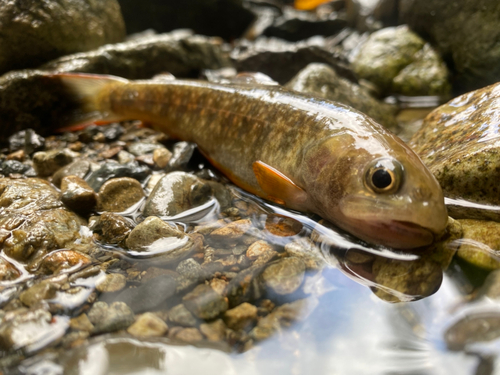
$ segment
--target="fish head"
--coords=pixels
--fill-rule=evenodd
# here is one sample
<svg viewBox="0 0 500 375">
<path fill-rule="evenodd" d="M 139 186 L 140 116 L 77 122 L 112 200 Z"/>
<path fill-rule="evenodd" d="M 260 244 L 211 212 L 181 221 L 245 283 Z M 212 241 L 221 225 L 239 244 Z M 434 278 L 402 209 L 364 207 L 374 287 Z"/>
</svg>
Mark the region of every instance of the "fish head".
<svg viewBox="0 0 500 375">
<path fill-rule="evenodd" d="M 435 178 L 413 151 L 400 140 L 388 132 L 382 139 L 365 140 L 366 145 L 361 148 L 359 140 L 350 135 L 328 140 L 317 150 L 320 161 L 314 165 L 320 172 L 311 180 L 311 198 L 315 205 L 317 211 L 321 216 L 361 239 L 371 243 L 399 249 L 405 249 L 422 247 L 430 244 L 444 232 L 448 221 L 448 216 L 441 187 Z M 378 146 L 373 144 L 378 141 Z"/>
</svg>

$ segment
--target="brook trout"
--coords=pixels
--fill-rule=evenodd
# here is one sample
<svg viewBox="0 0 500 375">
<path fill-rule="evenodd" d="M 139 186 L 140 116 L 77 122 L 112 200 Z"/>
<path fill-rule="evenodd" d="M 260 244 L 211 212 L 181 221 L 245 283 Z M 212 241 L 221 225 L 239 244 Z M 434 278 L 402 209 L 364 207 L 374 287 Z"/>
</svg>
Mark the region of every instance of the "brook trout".
<svg viewBox="0 0 500 375">
<path fill-rule="evenodd" d="M 296 210 L 315 213 L 365 241 L 399 249 L 420 247 L 430 244 L 436 236 L 443 232 L 447 224 L 447 214 L 440 186 L 415 153 L 398 138 L 365 115 L 346 105 L 298 93 L 276 86 L 243 83 L 222 84 L 191 80 L 129 81 L 118 77 L 78 74 L 56 74 L 82 104 L 82 113 L 88 119 L 129 120 L 136 119 L 151 123 L 155 129 L 181 140 L 195 142 L 209 161 L 236 185 L 256 195 Z"/>
</svg>

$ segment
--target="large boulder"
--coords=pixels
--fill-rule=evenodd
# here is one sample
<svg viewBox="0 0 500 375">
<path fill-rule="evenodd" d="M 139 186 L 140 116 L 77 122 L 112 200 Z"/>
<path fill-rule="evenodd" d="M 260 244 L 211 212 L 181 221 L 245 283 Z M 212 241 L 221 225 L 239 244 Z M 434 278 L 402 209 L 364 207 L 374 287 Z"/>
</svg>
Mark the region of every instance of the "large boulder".
<svg viewBox="0 0 500 375">
<path fill-rule="evenodd" d="M 103 0 L 99 1 L 87 0 L 76 1 L 72 0 L 5 0 L 0 7 L 0 73 L 13 69 L 32 68 L 57 57 L 72 53 L 94 49 L 104 44 L 121 42 L 125 35 L 125 28 L 118 2 L 114 0 Z"/>
<path fill-rule="evenodd" d="M 400 18 L 414 30 L 433 43 L 457 73 L 457 83 L 462 86 L 458 89 L 470 90 L 497 82 L 500 76 L 500 30 L 498 26 L 500 22 L 500 1 L 494 0 L 400 0 Z"/>
</svg>

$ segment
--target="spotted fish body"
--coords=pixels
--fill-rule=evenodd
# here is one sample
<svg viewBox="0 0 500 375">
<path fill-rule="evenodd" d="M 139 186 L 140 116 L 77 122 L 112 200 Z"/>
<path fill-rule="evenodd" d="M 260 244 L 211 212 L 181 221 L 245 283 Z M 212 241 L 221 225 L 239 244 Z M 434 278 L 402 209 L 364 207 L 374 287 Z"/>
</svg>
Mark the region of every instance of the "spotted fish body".
<svg viewBox="0 0 500 375">
<path fill-rule="evenodd" d="M 411 248 L 427 244 L 446 227 L 447 216 L 441 189 L 434 178 L 412 151 L 396 137 L 365 115 L 348 106 L 286 90 L 277 86 L 249 84 L 223 84 L 184 80 L 146 81 L 129 81 L 115 77 L 86 75 L 58 75 L 83 102 L 82 111 L 113 119 L 139 119 L 152 124 L 154 128 L 176 138 L 196 143 L 203 154 L 234 183 L 252 193 L 298 210 L 316 213 L 340 227 L 369 242 L 402 248 Z M 377 161 L 382 159 L 382 165 L 399 165 L 398 190 L 380 193 L 367 186 L 366 177 Z"/>
</svg>

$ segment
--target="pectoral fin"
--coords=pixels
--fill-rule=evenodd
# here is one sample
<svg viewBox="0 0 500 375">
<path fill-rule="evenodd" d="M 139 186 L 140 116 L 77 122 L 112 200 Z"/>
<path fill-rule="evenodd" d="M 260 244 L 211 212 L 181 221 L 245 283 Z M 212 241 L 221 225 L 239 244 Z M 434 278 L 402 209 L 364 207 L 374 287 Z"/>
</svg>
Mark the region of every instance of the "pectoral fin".
<svg viewBox="0 0 500 375">
<path fill-rule="evenodd" d="M 307 198 L 306 192 L 281 172 L 261 161 L 257 161 L 253 163 L 253 170 L 261 189 L 267 194 L 266 198 L 276 203 L 285 205 L 292 208 L 300 208 L 305 202 Z"/>
</svg>

